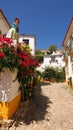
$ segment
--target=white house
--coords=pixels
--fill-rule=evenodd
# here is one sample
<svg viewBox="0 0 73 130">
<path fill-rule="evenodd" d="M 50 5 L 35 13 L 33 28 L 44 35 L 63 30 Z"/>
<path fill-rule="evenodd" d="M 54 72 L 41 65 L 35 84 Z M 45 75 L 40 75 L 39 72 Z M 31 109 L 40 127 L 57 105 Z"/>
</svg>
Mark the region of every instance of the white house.
<svg viewBox="0 0 73 130">
<path fill-rule="evenodd" d="M 65 67 L 66 73 L 66 82 L 71 86 L 73 86 L 73 16 L 71 20 L 68 28 L 65 36 L 63 41 L 62 46 L 63 46 L 65 51 L 64 54 Z"/>
<path fill-rule="evenodd" d="M 36 68 L 39 69 L 37 70 L 44 71 L 45 67 L 50 66 L 48 67 L 52 67 L 56 68 L 54 67 L 63 68 L 65 66 L 65 62 L 63 60 L 63 56 L 58 50 L 57 52 L 53 52 L 51 55 L 45 54 L 43 62 L 40 66 L 41 67 Z"/>
<path fill-rule="evenodd" d="M 34 55 L 35 55 L 36 42 L 36 38 L 35 35 L 27 35 L 23 34 L 25 35 L 19 35 L 19 43 L 22 43 L 23 42 L 27 44 L 27 46 L 28 44 L 31 50 L 31 54 Z"/>
</svg>

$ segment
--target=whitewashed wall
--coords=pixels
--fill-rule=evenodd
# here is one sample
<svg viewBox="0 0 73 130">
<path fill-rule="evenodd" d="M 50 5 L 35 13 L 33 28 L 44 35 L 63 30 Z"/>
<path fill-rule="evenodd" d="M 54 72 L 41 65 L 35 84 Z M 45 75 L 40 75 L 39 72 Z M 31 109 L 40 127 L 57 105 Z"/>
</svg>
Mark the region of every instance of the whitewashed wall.
<svg viewBox="0 0 73 130">
<path fill-rule="evenodd" d="M 29 40 L 29 44 L 31 51 L 32 49 L 31 54 L 34 55 L 35 55 L 35 51 L 36 45 L 35 36 L 31 35 L 23 35 L 19 36 L 19 42 L 22 43 L 23 41 L 23 39 L 28 39 Z"/>
<path fill-rule="evenodd" d="M 40 67 L 37 68 L 37 70 L 42 71 L 44 71 L 45 67 L 49 66 L 50 67 L 56 67 L 61 68 L 65 66 L 65 62 L 63 60 L 63 56 L 57 55 L 56 57 L 55 55 L 55 60 L 59 61 L 57 62 L 59 63 L 55 62 L 50 62 L 51 60 L 51 56 L 47 55 L 45 55 L 44 58 L 43 62 L 40 66 Z"/>
<path fill-rule="evenodd" d="M 71 61 L 71 57 L 69 55 L 68 57 L 68 63 L 66 63 L 66 81 L 69 82 L 70 82 L 70 78 L 72 78 L 72 85 L 73 83 L 73 61 Z"/>
<path fill-rule="evenodd" d="M 17 95 L 19 91 L 18 88 L 19 90 L 19 84 L 17 80 L 15 80 L 17 73 L 17 69 L 14 73 L 9 70 L 10 69 L 4 68 L 2 72 L 0 72 L 0 101 L 11 101 L 16 95 L 17 97 Z"/>
</svg>

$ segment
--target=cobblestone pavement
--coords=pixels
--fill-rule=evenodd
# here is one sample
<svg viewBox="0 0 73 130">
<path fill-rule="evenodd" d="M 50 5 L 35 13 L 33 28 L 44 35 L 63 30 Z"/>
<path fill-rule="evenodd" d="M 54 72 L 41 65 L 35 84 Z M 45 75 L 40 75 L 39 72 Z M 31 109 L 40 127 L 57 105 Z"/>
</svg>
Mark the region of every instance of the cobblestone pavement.
<svg viewBox="0 0 73 130">
<path fill-rule="evenodd" d="M 69 88 L 67 87 L 65 83 L 46 83 L 42 84 L 40 85 L 42 86 L 36 87 L 36 93 L 34 99 L 31 103 L 31 104 L 25 106 L 25 104 L 23 103 L 21 103 L 19 108 L 17 112 L 15 114 L 11 120 L 13 120 L 14 121 L 12 125 L 13 126 L 8 126 L 11 127 L 7 130 L 73 130 L 73 91 Z"/>
</svg>

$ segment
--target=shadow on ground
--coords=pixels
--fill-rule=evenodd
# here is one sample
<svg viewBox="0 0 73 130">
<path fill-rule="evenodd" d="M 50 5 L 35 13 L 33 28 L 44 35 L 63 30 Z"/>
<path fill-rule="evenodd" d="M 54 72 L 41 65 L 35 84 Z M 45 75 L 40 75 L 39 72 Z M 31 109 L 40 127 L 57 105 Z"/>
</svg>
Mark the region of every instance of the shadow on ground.
<svg viewBox="0 0 73 130">
<path fill-rule="evenodd" d="M 39 85 L 41 86 L 36 87 L 35 90 L 35 95 L 33 101 L 31 101 L 31 103 L 27 106 L 29 107 L 24 107 L 24 103 L 22 102 L 20 105 L 19 109 L 18 110 L 13 117 L 13 120 L 15 120 L 14 125 L 15 127 L 19 127 L 17 126 L 21 125 L 21 123 L 24 123 L 28 125 L 32 122 L 35 121 L 37 121 L 35 122 L 41 121 L 45 119 L 45 115 L 48 113 L 47 108 L 50 108 L 50 104 L 52 103 L 49 98 L 44 95 L 42 95 L 42 93 L 41 88 L 43 84 L 44 86 L 43 82 L 42 84 Z M 45 84 L 46 86 L 46 83 Z M 48 120 L 49 122 L 49 119 Z"/>
<path fill-rule="evenodd" d="M 47 81 L 43 82 L 40 82 L 39 86 L 45 86 L 43 85 L 47 86 L 45 85 L 51 85 L 51 82 Z"/>
</svg>

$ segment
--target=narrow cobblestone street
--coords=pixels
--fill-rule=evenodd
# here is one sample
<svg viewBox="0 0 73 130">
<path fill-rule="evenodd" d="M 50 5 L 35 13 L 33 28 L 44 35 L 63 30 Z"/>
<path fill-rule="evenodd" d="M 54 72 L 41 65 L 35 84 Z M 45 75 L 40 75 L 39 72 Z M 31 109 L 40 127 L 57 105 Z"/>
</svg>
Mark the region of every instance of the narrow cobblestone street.
<svg viewBox="0 0 73 130">
<path fill-rule="evenodd" d="M 67 87 L 65 83 L 46 83 L 42 84 L 37 88 L 36 89 L 36 94 L 34 100 L 30 105 L 25 108 L 24 103 L 22 103 L 21 102 L 20 107 L 16 113 L 13 117 L 14 122 L 12 126 L 12 127 L 9 128 L 9 130 L 73 130 L 73 91 L 69 88 Z"/>
</svg>

